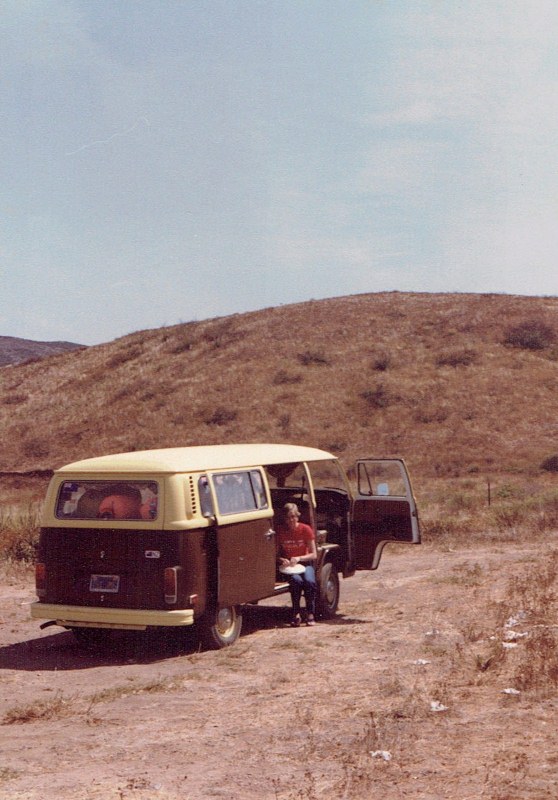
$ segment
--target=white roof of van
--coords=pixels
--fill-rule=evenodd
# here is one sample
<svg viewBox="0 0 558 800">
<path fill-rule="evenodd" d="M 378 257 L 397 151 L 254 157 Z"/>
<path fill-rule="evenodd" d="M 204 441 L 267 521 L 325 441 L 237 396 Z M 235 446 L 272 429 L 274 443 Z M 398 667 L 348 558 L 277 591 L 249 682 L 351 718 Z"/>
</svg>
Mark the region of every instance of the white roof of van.
<svg viewBox="0 0 558 800">
<path fill-rule="evenodd" d="M 169 448 L 121 453 L 91 458 L 67 464 L 55 472 L 60 473 L 151 473 L 164 472 L 168 473 L 204 471 L 306 461 L 327 460 L 337 458 L 330 453 L 316 448 L 285 444 L 251 444 L 247 443 Z"/>
</svg>

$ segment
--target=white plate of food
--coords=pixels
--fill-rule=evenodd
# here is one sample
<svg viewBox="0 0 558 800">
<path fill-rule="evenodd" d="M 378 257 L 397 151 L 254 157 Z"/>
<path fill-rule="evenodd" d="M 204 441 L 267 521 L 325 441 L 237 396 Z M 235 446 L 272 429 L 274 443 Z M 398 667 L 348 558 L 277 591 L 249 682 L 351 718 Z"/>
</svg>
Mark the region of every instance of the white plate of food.
<svg viewBox="0 0 558 800">
<path fill-rule="evenodd" d="M 285 566 L 281 566 L 279 569 L 280 573 L 287 575 L 302 574 L 305 570 L 305 566 L 301 563 L 293 565 Z"/>
</svg>

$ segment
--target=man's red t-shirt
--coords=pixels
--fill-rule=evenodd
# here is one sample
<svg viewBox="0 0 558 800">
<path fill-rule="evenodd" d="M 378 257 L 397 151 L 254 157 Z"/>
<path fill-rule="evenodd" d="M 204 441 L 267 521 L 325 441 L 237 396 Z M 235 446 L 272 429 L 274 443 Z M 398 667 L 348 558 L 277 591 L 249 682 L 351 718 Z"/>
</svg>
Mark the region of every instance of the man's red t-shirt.
<svg viewBox="0 0 558 800">
<path fill-rule="evenodd" d="M 308 525 L 299 522 L 295 530 L 291 532 L 288 528 L 283 527 L 278 528 L 277 533 L 278 551 L 280 556 L 288 559 L 305 555 L 312 550 L 311 543 L 315 538 L 312 528 Z"/>
</svg>

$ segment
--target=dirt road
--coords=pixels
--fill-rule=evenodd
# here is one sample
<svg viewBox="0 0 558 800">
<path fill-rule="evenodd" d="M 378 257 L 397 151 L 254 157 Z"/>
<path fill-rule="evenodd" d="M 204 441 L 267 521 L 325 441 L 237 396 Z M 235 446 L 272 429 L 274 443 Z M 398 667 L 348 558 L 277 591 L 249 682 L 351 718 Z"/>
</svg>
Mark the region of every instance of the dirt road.
<svg viewBox="0 0 558 800">
<path fill-rule="evenodd" d="M 505 646 L 504 633 L 495 627 L 510 577 L 540 557 L 540 548 L 507 547 L 441 553 L 428 547 L 386 550 L 378 572 L 361 574 L 342 582 L 340 613 L 335 620 L 310 628 L 290 629 L 284 598 L 246 610 L 244 634 L 234 647 L 219 652 L 198 652 L 185 642 L 115 636 L 109 647 L 92 653 L 79 648 L 70 633 L 52 627 L 42 632 L 28 614 L 34 596 L 31 576 L 6 575 L 1 584 L 0 642 L 1 722 L 0 800 L 206 800 L 285 800 L 327 798 L 439 799 L 547 800 L 558 795 L 557 701 L 554 696 L 508 693 L 524 646 L 519 636 L 502 659 L 491 656 Z"/>
</svg>

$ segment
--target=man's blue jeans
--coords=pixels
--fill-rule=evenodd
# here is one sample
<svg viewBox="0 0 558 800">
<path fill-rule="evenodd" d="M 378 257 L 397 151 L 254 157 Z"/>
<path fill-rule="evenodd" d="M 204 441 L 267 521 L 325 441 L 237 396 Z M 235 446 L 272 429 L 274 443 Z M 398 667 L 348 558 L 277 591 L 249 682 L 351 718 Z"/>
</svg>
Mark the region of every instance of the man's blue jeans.
<svg viewBox="0 0 558 800">
<path fill-rule="evenodd" d="M 315 613 L 315 604 L 317 588 L 315 570 L 313 566 L 306 564 L 304 573 L 289 576 L 290 591 L 292 600 L 293 610 L 295 615 L 300 613 L 300 601 L 303 593 L 304 594 L 306 606 L 306 613 L 313 616 Z"/>
</svg>

